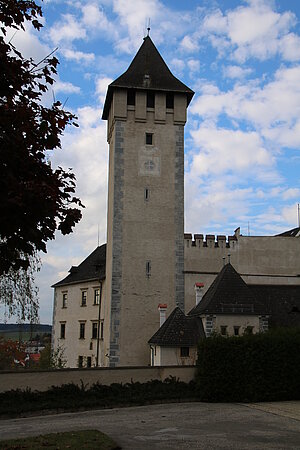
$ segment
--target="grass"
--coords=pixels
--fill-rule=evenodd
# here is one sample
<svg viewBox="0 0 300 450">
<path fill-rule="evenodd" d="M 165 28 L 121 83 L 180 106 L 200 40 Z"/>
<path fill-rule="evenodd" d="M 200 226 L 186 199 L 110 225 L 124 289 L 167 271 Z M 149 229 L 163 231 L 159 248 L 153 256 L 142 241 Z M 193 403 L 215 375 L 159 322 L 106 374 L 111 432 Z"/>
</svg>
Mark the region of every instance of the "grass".
<svg viewBox="0 0 300 450">
<path fill-rule="evenodd" d="M 66 449 L 79 450 L 86 449 L 109 450 L 118 450 L 120 449 L 112 439 L 106 435 L 96 430 L 85 430 L 83 431 L 75 431 L 71 432 L 55 433 L 22 439 L 12 440 L 0 441 L 0 450 L 7 450 L 30 450 L 51 449 L 55 450 L 59 449 L 61 450 Z"/>
</svg>

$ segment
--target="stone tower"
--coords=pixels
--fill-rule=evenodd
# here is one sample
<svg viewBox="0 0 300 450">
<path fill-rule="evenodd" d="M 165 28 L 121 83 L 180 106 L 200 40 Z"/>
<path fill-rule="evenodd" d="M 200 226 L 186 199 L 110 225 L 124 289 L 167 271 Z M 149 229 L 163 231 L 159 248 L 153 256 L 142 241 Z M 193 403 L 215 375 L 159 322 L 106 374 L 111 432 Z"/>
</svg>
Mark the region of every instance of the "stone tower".
<svg viewBox="0 0 300 450">
<path fill-rule="evenodd" d="M 150 363 L 149 339 L 159 327 L 158 303 L 167 304 L 169 313 L 178 305 L 184 310 L 184 129 L 186 119 L 186 111 L 194 92 L 173 76 L 148 35 L 126 72 L 109 85 L 106 97 L 102 118 L 108 121 L 107 136 L 109 147 L 109 175 L 106 270 L 106 300 L 104 308 L 104 353 L 102 365 L 119 366 L 146 365 Z"/>
</svg>

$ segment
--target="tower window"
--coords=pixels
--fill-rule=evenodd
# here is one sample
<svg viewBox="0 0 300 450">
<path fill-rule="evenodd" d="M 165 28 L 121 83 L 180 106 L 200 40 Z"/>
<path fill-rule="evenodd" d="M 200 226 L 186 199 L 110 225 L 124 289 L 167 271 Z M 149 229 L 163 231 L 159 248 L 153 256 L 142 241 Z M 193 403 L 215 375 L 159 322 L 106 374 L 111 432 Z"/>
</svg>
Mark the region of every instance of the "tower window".
<svg viewBox="0 0 300 450">
<path fill-rule="evenodd" d="M 189 357 L 189 347 L 181 347 L 180 350 L 180 357 Z"/>
<path fill-rule="evenodd" d="M 174 109 L 174 94 L 172 93 L 167 93 L 166 96 L 166 108 L 169 109 Z"/>
<path fill-rule="evenodd" d="M 145 188 L 144 191 L 144 199 L 145 201 L 149 201 L 150 197 L 150 190 L 149 188 Z"/>
<path fill-rule="evenodd" d="M 65 323 L 61 323 L 60 326 L 60 337 L 61 339 L 65 339 L 65 335 L 66 325 Z"/>
<path fill-rule="evenodd" d="M 86 306 L 87 304 L 87 291 L 83 290 L 85 291 L 82 291 L 81 306 Z"/>
<path fill-rule="evenodd" d="M 93 322 L 92 325 L 92 339 L 97 339 L 98 335 L 98 324 L 97 322 Z"/>
<path fill-rule="evenodd" d="M 63 293 L 62 298 L 62 308 L 67 308 L 68 293 L 67 295 L 67 293 Z"/>
<path fill-rule="evenodd" d="M 239 336 L 239 332 L 240 328 L 239 326 L 234 326 L 234 334 L 235 336 Z"/>
<path fill-rule="evenodd" d="M 94 305 L 99 305 L 100 303 L 100 288 L 99 290 L 98 288 L 94 290 Z"/>
<path fill-rule="evenodd" d="M 149 278 L 151 275 L 151 261 L 146 261 L 146 276 Z"/>
<path fill-rule="evenodd" d="M 226 336 L 227 334 L 227 326 L 222 326 L 220 327 L 221 335 Z"/>
<path fill-rule="evenodd" d="M 135 106 L 135 90 L 133 89 L 128 89 L 127 92 L 127 105 Z"/>
<path fill-rule="evenodd" d="M 146 133 L 146 145 L 153 145 L 153 133 Z"/>
<path fill-rule="evenodd" d="M 85 323 L 81 322 L 80 324 L 80 328 L 79 339 L 84 339 L 85 337 Z"/>
<path fill-rule="evenodd" d="M 155 93 L 152 91 L 148 91 L 147 94 L 147 108 L 154 108 L 155 106 Z"/>
</svg>

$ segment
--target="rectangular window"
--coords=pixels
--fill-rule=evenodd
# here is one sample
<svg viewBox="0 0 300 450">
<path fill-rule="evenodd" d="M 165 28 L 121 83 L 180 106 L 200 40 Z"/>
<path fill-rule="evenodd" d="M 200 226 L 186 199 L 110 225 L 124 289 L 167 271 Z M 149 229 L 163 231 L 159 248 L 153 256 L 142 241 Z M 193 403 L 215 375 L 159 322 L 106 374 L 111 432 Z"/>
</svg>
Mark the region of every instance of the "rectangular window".
<svg viewBox="0 0 300 450">
<path fill-rule="evenodd" d="M 144 191 L 144 199 L 145 201 L 149 201 L 150 197 L 150 190 L 149 188 L 145 188 Z"/>
<path fill-rule="evenodd" d="M 60 326 L 60 337 L 61 339 L 65 339 L 66 324 L 65 323 L 61 323 Z"/>
<path fill-rule="evenodd" d="M 239 336 L 239 332 L 240 328 L 239 326 L 234 326 L 234 334 L 235 336 Z"/>
<path fill-rule="evenodd" d="M 100 289 L 95 289 L 94 292 L 94 305 L 99 305 L 100 303 Z"/>
<path fill-rule="evenodd" d="M 151 261 L 146 261 L 146 276 L 149 278 L 151 275 Z"/>
<path fill-rule="evenodd" d="M 155 93 L 152 91 L 148 91 L 147 94 L 147 108 L 154 108 L 155 106 Z"/>
<path fill-rule="evenodd" d="M 181 347 L 180 350 L 180 357 L 189 357 L 189 347 Z"/>
<path fill-rule="evenodd" d="M 67 293 L 63 293 L 62 298 L 62 308 L 66 308 L 67 306 Z"/>
<path fill-rule="evenodd" d="M 167 93 L 166 96 L 166 108 L 169 109 L 174 109 L 174 94 L 172 93 Z"/>
<path fill-rule="evenodd" d="M 97 322 L 93 322 L 92 325 L 92 339 L 97 339 L 98 333 L 98 324 Z"/>
<path fill-rule="evenodd" d="M 103 340 L 104 328 L 104 324 L 103 319 L 100 323 L 100 336 L 99 336 L 101 340 Z"/>
<path fill-rule="evenodd" d="M 78 356 L 78 367 L 81 368 L 83 367 L 83 356 Z"/>
<path fill-rule="evenodd" d="M 153 145 L 153 133 L 146 133 L 146 145 Z"/>
<path fill-rule="evenodd" d="M 90 368 L 91 368 L 92 359 L 89 355 L 87 358 L 87 367 Z"/>
<path fill-rule="evenodd" d="M 135 90 L 133 89 L 128 89 L 127 92 L 127 105 L 135 106 Z"/>
<path fill-rule="evenodd" d="M 227 326 L 221 326 L 220 329 L 222 337 L 223 336 L 227 335 Z"/>
<path fill-rule="evenodd" d="M 86 306 L 87 304 L 87 292 L 85 289 L 83 292 L 82 290 L 81 305 L 82 306 Z"/>
<path fill-rule="evenodd" d="M 85 337 L 85 324 L 86 323 L 82 322 L 80 324 L 80 332 L 79 339 L 84 339 Z"/>
</svg>

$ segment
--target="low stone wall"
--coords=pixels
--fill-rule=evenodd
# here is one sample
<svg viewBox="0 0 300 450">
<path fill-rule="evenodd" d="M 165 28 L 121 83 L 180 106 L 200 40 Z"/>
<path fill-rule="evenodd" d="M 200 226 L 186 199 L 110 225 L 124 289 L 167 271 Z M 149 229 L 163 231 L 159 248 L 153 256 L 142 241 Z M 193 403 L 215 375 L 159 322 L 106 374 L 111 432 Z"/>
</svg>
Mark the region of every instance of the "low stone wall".
<svg viewBox="0 0 300 450">
<path fill-rule="evenodd" d="M 164 380 L 169 377 L 175 377 L 181 381 L 188 382 L 194 379 L 196 366 L 158 366 L 156 367 L 129 367 L 107 368 L 77 369 L 65 369 L 46 371 L 29 371 L 25 370 L 14 372 L 0 372 L 0 392 L 3 392 L 15 389 L 23 389 L 30 388 L 31 390 L 44 391 L 48 390 L 52 386 L 60 386 L 64 384 L 71 383 L 79 385 L 82 383 L 89 386 L 98 382 L 104 385 L 108 385 L 115 383 L 145 382 L 153 380 Z"/>
</svg>

